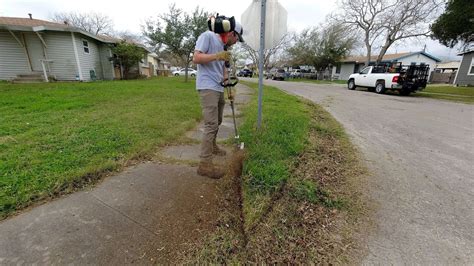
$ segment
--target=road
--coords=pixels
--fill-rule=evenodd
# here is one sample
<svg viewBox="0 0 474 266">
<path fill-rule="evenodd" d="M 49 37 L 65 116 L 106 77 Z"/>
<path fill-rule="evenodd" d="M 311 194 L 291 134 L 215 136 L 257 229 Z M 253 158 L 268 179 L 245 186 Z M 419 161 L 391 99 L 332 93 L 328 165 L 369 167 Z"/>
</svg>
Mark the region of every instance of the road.
<svg viewBox="0 0 474 266">
<path fill-rule="evenodd" d="M 474 264 L 474 114 L 473 105 L 469 105 L 425 98 L 405 97 L 394 95 L 380 95 L 361 89 L 349 91 L 342 85 L 321 85 L 276 81 L 264 81 L 269 85 L 275 86 L 292 94 L 298 95 L 320 104 L 342 124 L 353 141 L 362 153 L 371 173 L 368 190 L 369 196 L 378 206 L 374 215 L 376 229 L 369 233 L 367 247 L 369 252 L 363 264 Z"/>
</svg>

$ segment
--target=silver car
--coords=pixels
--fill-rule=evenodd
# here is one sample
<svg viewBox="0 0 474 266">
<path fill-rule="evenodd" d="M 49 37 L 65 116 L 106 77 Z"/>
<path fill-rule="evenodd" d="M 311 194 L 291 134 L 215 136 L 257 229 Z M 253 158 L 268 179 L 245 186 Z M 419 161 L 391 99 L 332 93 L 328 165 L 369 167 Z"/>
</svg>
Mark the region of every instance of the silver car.
<svg viewBox="0 0 474 266">
<path fill-rule="evenodd" d="M 185 68 L 181 68 L 180 70 L 174 71 L 171 73 L 175 76 L 184 76 L 185 74 Z M 188 68 L 188 75 L 192 77 L 195 77 L 197 73 L 197 71 L 191 68 Z"/>
<path fill-rule="evenodd" d="M 284 80 L 286 77 L 286 73 L 284 69 L 280 69 L 274 68 L 269 71 L 271 72 L 268 72 L 266 78 L 269 79 L 269 78 L 273 80 Z"/>
</svg>

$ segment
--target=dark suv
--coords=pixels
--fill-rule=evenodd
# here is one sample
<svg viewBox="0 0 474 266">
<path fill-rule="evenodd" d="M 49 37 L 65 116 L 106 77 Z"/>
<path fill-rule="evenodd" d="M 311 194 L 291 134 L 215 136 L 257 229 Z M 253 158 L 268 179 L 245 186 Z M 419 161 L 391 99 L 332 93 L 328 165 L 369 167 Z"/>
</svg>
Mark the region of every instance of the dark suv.
<svg viewBox="0 0 474 266">
<path fill-rule="evenodd" d="M 247 69 L 244 69 L 240 70 L 237 74 L 237 76 L 242 77 L 252 77 L 253 75 L 253 74 L 252 70 Z"/>
</svg>

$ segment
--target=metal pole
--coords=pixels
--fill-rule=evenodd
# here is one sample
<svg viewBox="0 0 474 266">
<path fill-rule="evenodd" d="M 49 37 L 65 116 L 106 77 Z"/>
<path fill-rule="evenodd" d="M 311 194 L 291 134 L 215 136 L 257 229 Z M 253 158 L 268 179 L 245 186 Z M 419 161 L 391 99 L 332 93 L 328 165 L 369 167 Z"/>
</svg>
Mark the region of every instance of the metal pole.
<svg viewBox="0 0 474 266">
<path fill-rule="evenodd" d="M 265 29 L 266 7 L 266 0 L 261 0 L 261 15 L 260 36 L 260 41 L 259 62 L 259 86 L 258 107 L 258 112 L 257 129 L 261 128 L 262 113 L 262 109 L 263 87 L 263 75 L 264 57 L 265 35 Z"/>
</svg>

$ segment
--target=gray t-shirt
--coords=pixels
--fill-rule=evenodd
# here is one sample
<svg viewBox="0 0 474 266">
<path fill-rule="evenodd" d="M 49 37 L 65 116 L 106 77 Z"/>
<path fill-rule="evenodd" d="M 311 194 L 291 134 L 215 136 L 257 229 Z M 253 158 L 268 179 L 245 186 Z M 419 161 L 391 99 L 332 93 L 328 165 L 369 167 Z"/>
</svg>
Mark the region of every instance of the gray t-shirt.
<svg viewBox="0 0 474 266">
<path fill-rule="evenodd" d="M 225 89 L 219 84 L 223 81 L 224 61 L 213 61 L 206 64 L 197 64 L 197 72 L 196 89 L 198 90 L 209 89 L 221 92 Z M 206 31 L 200 35 L 196 43 L 195 49 L 202 52 L 206 54 L 214 54 L 220 52 L 224 50 L 224 45 L 218 35 L 210 31 Z"/>
</svg>

